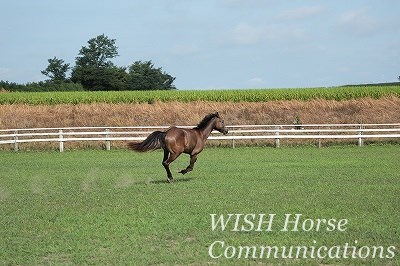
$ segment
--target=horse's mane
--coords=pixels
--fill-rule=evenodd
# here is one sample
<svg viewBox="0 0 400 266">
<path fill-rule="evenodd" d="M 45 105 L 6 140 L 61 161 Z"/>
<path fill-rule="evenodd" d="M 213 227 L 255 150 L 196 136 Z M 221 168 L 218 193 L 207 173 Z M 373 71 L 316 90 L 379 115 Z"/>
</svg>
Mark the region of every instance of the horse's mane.
<svg viewBox="0 0 400 266">
<path fill-rule="evenodd" d="M 207 125 L 210 121 L 212 119 L 215 117 L 219 117 L 218 111 L 217 113 L 212 113 L 205 116 L 195 128 L 196 129 L 201 129 L 207 126 Z"/>
</svg>

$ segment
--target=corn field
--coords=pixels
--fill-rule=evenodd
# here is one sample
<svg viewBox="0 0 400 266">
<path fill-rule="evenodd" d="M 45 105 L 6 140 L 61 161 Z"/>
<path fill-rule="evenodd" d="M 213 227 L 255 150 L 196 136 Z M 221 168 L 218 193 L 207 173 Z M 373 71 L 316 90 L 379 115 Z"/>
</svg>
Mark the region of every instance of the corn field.
<svg viewBox="0 0 400 266">
<path fill-rule="evenodd" d="M 104 103 L 116 104 L 125 103 L 153 103 L 158 101 L 163 102 L 187 102 L 200 101 L 223 102 L 266 102 L 280 100 L 294 100 L 305 101 L 314 99 L 335 100 L 339 101 L 363 98 L 370 98 L 377 99 L 388 96 L 400 97 L 400 86 L 366 86 L 350 87 L 316 88 L 288 89 L 256 89 L 234 90 L 202 90 L 148 91 L 101 91 L 91 92 L 87 91 L 65 92 L 8 92 L 0 93 L 0 104 L 20 104 L 43 105 L 66 104 L 81 104 Z"/>
</svg>

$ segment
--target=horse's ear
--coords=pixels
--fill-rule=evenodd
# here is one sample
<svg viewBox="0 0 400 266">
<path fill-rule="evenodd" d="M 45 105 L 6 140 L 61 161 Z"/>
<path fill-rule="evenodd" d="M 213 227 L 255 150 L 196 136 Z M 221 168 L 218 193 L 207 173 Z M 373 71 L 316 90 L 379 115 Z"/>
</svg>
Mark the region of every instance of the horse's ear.
<svg viewBox="0 0 400 266">
<path fill-rule="evenodd" d="M 216 112 L 215 115 L 216 117 L 220 117 L 219 112 Z"/>
</svg>

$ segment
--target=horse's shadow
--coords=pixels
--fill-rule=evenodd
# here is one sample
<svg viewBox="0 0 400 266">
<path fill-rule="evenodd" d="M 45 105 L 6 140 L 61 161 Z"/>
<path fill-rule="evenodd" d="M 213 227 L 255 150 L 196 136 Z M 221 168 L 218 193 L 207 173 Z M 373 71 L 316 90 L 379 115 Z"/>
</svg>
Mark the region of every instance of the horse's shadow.
<svg viewBox="0 0 400 266">
<path fill-rule="evenodd" d="M 140 183 L 148 185 L 149 184 L 172 184 L 166 180 L 148 180 L 146 181 L 140 182 Z M 173 183 L 178 183 L 189 182 L 193 180 L 195 178 L 189 177 L 191 178 L 184 178 L 174 179 Z"/>
</svg>

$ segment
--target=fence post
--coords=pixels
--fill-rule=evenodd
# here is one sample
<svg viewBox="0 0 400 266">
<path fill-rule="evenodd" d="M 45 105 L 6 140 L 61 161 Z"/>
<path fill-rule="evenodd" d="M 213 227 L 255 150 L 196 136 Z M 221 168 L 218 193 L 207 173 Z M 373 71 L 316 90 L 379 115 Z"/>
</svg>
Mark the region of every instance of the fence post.
<svg viewBox="0 0 400 266">
<path fill-rule="evenodd" d="M 279 132 L 279 127 L 276 127 L 276 131 L 275 136 L 276 134 L 275 143 L 275 147 L 278 148 L 280 147 L 280 143 Z"/>
<path fill-rule="evenodd" d="M 18 151 L 19 147 L 18 146 L 18 130 L 15 130 L 14 133 L 15 134 L 14 139 L 14 151 Z"/>
<path fill-rule="evenodd" d="M 63 130 L 59 130 L 59 151 L 62 152 L 64 151 L 64 147 L 63 134 Z"/>
<path fill-rule="evenodd" d="M 362 139 L 363 131 L 363 126 L 364 125 L 360 124 L 359 129 L 358 136 L 359 134 L 358 142 L 358 146 L 361 147 L 363 146 L 364 142 L 363 137 Z"/>
<path fill-rule="evenodd" d="M 319 138 L 318 141 L 318 148 L 321 148 L 322 146 L 321 138 Z M 321 134 L 321 133 L 322 132 L 318 131 L 318 136 L 322 135 Z M 319 125 L 318 127 L 318 130 L 320 129 Z"/>
<path fill-rule="evenodd" d="M 109 139 L 110 137 L 110 129 L 106 129 L 106 149 L 108 152 L 111 148 L 111 143 Z"/>
</svg>

